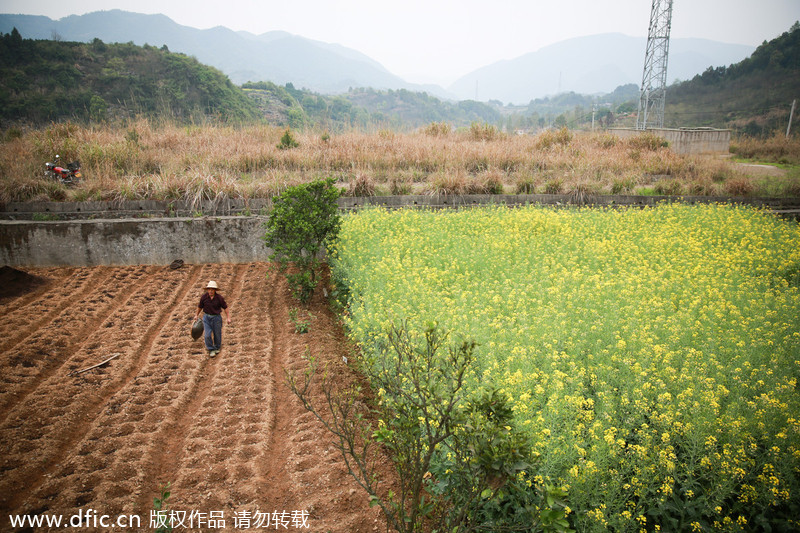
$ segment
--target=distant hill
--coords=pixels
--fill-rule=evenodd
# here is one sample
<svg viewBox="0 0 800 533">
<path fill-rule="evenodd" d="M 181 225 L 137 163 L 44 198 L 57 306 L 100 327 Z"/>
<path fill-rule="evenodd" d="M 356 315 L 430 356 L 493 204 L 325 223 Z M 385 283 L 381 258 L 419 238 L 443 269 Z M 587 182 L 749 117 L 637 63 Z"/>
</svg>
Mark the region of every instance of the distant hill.
<svg viewBox="0 0 800 533">
<path fill-rule="evenodd" d="M 786 130 L 792 101 L 798 99 L 794 119 L 796 124 L 800 115 L 800 23 L 796 22 L 789 31 L 755 49 L 751 55 L 728 66 L 711 66 L 688 80 L 671 84 L 667 88 L 665 112 L 665 126 L 670 128 L 689 127 L 711 127 L 731 129 L 736 132 L 751 135 L 767 135 Z M 612 93 L 597 95 L 579 94 L 571 91 L 544 98 L 537 98 L 522 106 L 503 105 L 497 101 L 498 108 L 504 117 L 506 129 L 533 131 L 540 128 L 564 126 L 575 129 L 635 126 L 640 91 L 635 83 L 617 87 Z"/>
<path fill-rule="evenodd" d="M 161 48 L 124 43 L 106 44 L 98 38 L 89 43 L 54 40 L 23 39 L 18 31 L 14 29 L 9 34 L 0 34 L 0 126 L 21 122 L 37 124 L 68 119 L 91 122 L 112 121 L 138 116 L 189 122 L 200 122 L 206 120 L 244 122 L 264 120 L 272 124 L 300 129 L 314 127 L 336 132 L 352 129 L 367 130 L 387 129 L 409 130 L 438 120 L 458 126 L 479 122 L 497 123 L 500 117 L 498 112 L 486 104 L 475 102 L 446 102 L 424 93 L 401 90 L 352 89 L 343 95 L 322 95 L 305 89 L 297 90 L 291 82 L 282 87 L 271 82 L 247 83 L 240 87 L 215 68 L 203 65 L 193 58 Z"/>
<path fill-rule="evenodd" d="M 640 83 L 646 40 L 618 34 L 604 34 L 567 40 L 523 55 L 513 60 L 498 62 L 465 75 L 445 90 L 439 86 L 411 84 L 390 72 L 373 59 L 355 50 L 278 31 L 257 35 L 219 27 L 203 30 L 180 25 L 163 15 L 148 15 L 114 10 L 69 16 L 58 20 L 40 16 L 1 14 L 0 32 L 9 33 L 15 26 L 24 38 L 91 42 L 95 37 L 107 42 L 165 45 L 172 51 L 185 53 L 224 72 L 238 85 L 248 82 L 268 81 L 280 85 L 291 83 L 297 88 L 325 94 L 345 94 L 352 88 L 367 87 L 379 90 L 405 90 L 428 93 L 442 99 L 490 101 L 526 105 L 532 100 L 567 92 L 587 94 L 611 93 L 617 86 Z M 726 44 L 700 39 L 673 39 L 670 46 L 669 81 L 690 78 L 711 66 L 730 64 L 745 58 L 755 47 Z"/>
<path fill-rule="evenodd" d="M 688 126 L 709 126 L 732 129 L 752 135 L 768 134 L 776 130 L 786 131 L 792 101 L 800 98 L 800 25 L 796 21 L 791 28 L 780 36 L 759 46 L 750 57 L 728 66 L 710 67 L 690 80 L 668 87 L 665 108 L 665 126 L 671 127 Z M 800 114 L 800 100 L 795 111 L 795 120 Z"/>
<path fill-rule="evenodd" d="M 243 84 L 244 91 L 257 101 L 260 109 L 269 122 L 294 128 L 316 127 L 332 132 L 338 132 L 350 129 L 367 130 L 412 130 L 436 122 L 445 122 L 457 127 L 478 123 L 499 124 L 501 120 L 500 112 L 488 104 L 471 101 L 451 102 L 441 100 L 423 92 L 414 92 L 403 89 L 379 91 L 371 88 L 358 88 L 341 95 L 322 95 L 294 88 L 292 84 L 277 86 L 269 81 Z"/>
<path fill-rule="evenodd" d="M 448 91 L 460 98 L 471 98 L 481 100 L 493 100 L 525 106 L 534 99 L 565 92 L 584 94 L 610 93 L 618 86 L 634 83 L 638 86 L 641 81 L 647 39 L 612 33 L 569 39 L 507 61 L 497 62 L 465 75 L 448 87 Z M 668 81 L 691 78 L 710 66 L 728 64 L 745 58 L 754 50 L 753 46 L 726 44 L 700 39 L 671 39 L 668 68 Z"/>
<path fill-rule="evenodd" d="M 204 119 L 208 117 L 223 121 L 246 121 L 259 119 L 259 112 L 254 102 L 218 70 L 201 64 L 194 58 L 149 46 L 141 47 L 131 44 L 106 44 L 97 39 L 89 43 L 23 39 L 15 29 L 9 33 L 0 35 L 0 121 L 38 123 L 67 119 L 92 120 L 96 121 L 137 116 L 164 117 L 183 121 Z"/>
<path fill-rule="evenodd" d="M 403 89 L 398 90 L 378 91 L 369 88 L 353 90 L 342 96 L 349 101 L 375 115 L 380 114 L 386 118 L 387 125 L 401 124 L 407 128 L 416 128 L 435 122 L 447 122 L 457 127 L 478 123 L 498 124 L 501 120 L 501 114 L 491 106 L 481 102 L 466 100 L 455 102 L 442 101 L 425 93 L 413 92 Z"/>
<path fill-rule="evenodd" d="M 187 121 L 210 117 L 225 120 L 263 120 L 294 128 L 317 127 L 333 132 L 351 129 L 412 129 L 434 122 L 446 122 L 457 127 L 477 122 L 498 125 L 509 131 L 566 126 L 572 128 L 622 126 L 634 124 L 638 97 L 637 83 L 626 83 L 601 92 L 562 91 L 554 95 L 533 98 L 521 105 L 505 104 L 497 98 L 486 103 L 470 100 L 455 102 L 433 96 L 428 92 L 354 84 L 334 95 L 303 88 L 290 81 L 283 84 L 262 80 L 237 86 L 223 73 L 165 45 L 107 44 L 95 36 L 88 42 L 67 42 L 46 17 L 0 15 L 0 28 L 11 21 L 36 26 L 41 40 L 23 39 L 21 31 L 0 32 L 0 121 L 40 122 L 69 118 L 104 120 L 144 114 Z M 753 55 L 728 66 L 709 66 L 688 80 L 669 86 L 667 95 L 666 126 L 725 126 L 754 135 L 785 127 L 789 109 L 800 85 L 800 29 L 796 22 L 790 31 L 754 50 Z M 190 38 L 200 40 L 209 53 L 226 55 L 213 44 L 215 34 L 265 45 L 289 46 L 278 56 L 288 56 L 303 47 L 319 60 L 318 51 L 336 55 L 342 61 L 354 61 L 379 72 L 383 67 L 361 53 L 340 46 L 306 40 L 279 31 L 256 35 L 219 28 L 201 31 L 176 25 L 168 17 L 115 12 L 97 12 L 97 24 L 115 17 L 132 24 L 138 18 L 151 23 L 153 32 L 185 31 Z M 87 39 L 96 32 L 77 33 L 70 29 L 75 21 L 85 24 L 87 16 L 62 18 L 57 28 Z M 616 79 L 613 67 L 601 68 L 596 63 L 596 81 Z M 681 56 L 681 46 L 671 45 L 670 66 Z M 608 36 L 597 36 L 589 42 L 618 41 Z M 325 71 L 325 67 L 312 62 L 303 67 Z M 706 62 L 706 58 L 694 61 L 697 66 Z"/>
<path fill-rule="evenodd" d="M 339 45 L 320 42 L 283 32 L 272 32 L 256 35 L 246 32 L 236 32 L 223 27 L 202 30 L 180 25 L 163 15 L 148 15 L 116 10 L 110 10 L 66 17 L 56 21 L 42 16 L 0 14 L 0 32 L 9 33 L 15 26 L 24 38 L 41 39 L 54 39 L 89 42 L 96 38 L 106 42 L 133 43 L 139 45 L 149 44 L 194 56 L 201 62 L 215 67 L 227 74 L 234 83 L 240 85 L 246 82 L 269 81 L 281 85 L 291 83 L 297 87 L 327 94 L 343 93 L 354 87 L 372 87 L 378 89 L 406 89 L 447 96 L 442 88 L 410 84 L 392 74 L 377 62 L 361 53 Z"/>
</svg>

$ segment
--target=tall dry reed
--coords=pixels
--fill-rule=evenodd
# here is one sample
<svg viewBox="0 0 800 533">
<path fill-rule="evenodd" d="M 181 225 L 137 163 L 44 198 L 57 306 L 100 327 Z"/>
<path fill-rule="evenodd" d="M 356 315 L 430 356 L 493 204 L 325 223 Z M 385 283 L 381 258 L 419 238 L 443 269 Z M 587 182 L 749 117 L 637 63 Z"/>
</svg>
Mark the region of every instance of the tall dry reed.
<svg viewBox="0 0 800 533">
<path fill-rule="evenodd" d="M 591 189 L 593 194 L 652 192 L 654 185 L 668 179 L 678 183 L 662 189 L 709 194 L 724 191 L 726 182 L 733 181 L 738 192 L 748 190 L 741 182 L 750 180 L 730 161 L 682 156 L 661 145 L 660 139 L 647 137 L 622 140 L 608 133 L 582 134 L 561 130 L 544 132 L 535 136 L 507 135 L 491 128 L 455 131 L 439 126 L 408 134 L 388 132 L 369 134 L 354 132 L 331 136 L 308 132 L 291 132 L 300 145 L 291 149 L 278 148 L 284 129 L 263 125 L 240 127 L 218 125 L 184 126 L 156 123 L 142 119 L 121 126 L 57 124 L 41 129 L 24 130 L 0 143 L 0 201 L 130 198 L 208 200 L 222 197 L 245 198 L 275 195 L 289 185 L 331 175 L 354 194 L 364 190 L 372 194 L 413 193 L 526 192 L 535 193 Z M 69 190 L 44 180 L 44 163 L 61 154 L 62 160 L 81 159 L 85 180 L 78 188 Z M 759 195 L 763 187 L 755 180 L 749 194 Z M 734 145 L 741 151 L 744 143 Z"/>
</svg>

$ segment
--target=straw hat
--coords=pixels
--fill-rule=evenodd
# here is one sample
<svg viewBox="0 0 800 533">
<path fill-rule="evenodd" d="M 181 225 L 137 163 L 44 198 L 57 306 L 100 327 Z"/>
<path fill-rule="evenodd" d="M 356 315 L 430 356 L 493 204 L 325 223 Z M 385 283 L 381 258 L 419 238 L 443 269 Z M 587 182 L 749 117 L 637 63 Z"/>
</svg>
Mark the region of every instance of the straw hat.
<svg viewBox="0 0 800 533">
<path fill-rule="evenodd" d="M 219 290 L 219 288 L 216 282 L 212 280 L 211 282 L 210 280 L 205 288 L 206 289 L 212 289 Z"/>
</svg>

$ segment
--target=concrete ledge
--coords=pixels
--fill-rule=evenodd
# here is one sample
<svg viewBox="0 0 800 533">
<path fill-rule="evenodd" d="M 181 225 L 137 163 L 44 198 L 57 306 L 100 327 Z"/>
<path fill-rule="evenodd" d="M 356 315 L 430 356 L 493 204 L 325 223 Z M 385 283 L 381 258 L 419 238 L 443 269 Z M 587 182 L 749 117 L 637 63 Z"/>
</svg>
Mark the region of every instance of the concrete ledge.
<svg viewBox="0 0 800 533">
<path fill-rule="evenodd" d="M 165 265 L 178 258 L 188 263 L 241 263 L 267 260 L 270 251 L 263 242 L 265 217 L 239 217 L 164 218 L 43 222 L 7 221 L 0 223 L 0 264 L 12 266 L 78 266 L 150 264 Z"/>
<path fill-rule="evenodd" d="M 677 202 L 689 204 L 732 203 L 775 209 L 782 209 L 800 207 L 800 198 L 759 198 L 737 197 L 683 196 L 601 195 L 587 194 L 581 197 L 568 194 L 540 194 L 494 195 L 430 195 L 351 197 L 342 197 L 338 199 L 339 208 L 343 210 L 351 210 L 374 206 L 389 208 L 457 208 L 487 205 L 503 205 L 510 206 L 533 205 L 568 206 L 583 205 L 606 206 L 623 206 L 640 207 L 653 206 L 666 202 Z"/>
<path fill-rule="evenodd" d="M 522 205 L 531 204 L 554 205 L 574 205 L 578 203 L 602 206 L 649 206 L 664 202 L 703 203 L 737 203 L 776 209 L 791 209 L 800 207 L 800 198 L 740 198 L 695 196 L 586 195 L 580 199 L 568 194 L 537 194 L 501 195 L 477 194 L 473 195 L 416 195 L 396 196 L 340 197 L 337 201 L 340 209 L 345 211 L 370 206 L 380 206 L 388 208 L 456 208 L 483 205 Z M 272 205 L 270 199 L 227 199 L 219 202 L 204 202 L 197 205 L 173 201 L 93 202 L 33 202 L 0 204 L 0 220 L 52 220 L 113 219 L 128 218 L 140 220 L 170 219 L 206 216 L 222 217 L 231 216 L 266 216 Z"/>
<path fill-rule="evenodd" d="M 110 211 L 103 211 L 104 203 L 48 203 L 0 205 L 0 215 L 15 220 L 0 220 L 0 265 L 19 266 L 80 266 L 148 264 L 167 265 L 177 258 L 189 263 L 243 263 L 267 260 L 270 251 L 263 242 L 265 215 L 234 216 L 168 217 L 159 216 L 165 211 L 174 213 L 175 205 L 164 202 L 137 202 L 133 204 L 117 205 Z M 569 207 L 579 203 L 611 207 L 648 207 L 664 202 L 703 203 L 737 203 L 770 209 L 778 215 L 797 218 L 800 199 L 627 196 L 588 196 L 579 198 L 568 195 L 422 195 L 414 196 L 339 198 L 340 210 L 347 211 L 373 206 L 389 208 L 457 209 L 483 205 L 504 205 L 513 206 L 534 204 Z M 250 212 L 255 202 L 230 201 L 224 206 L 224 210 Z M 136 212 L 140 218 L 110 218 L 126 212 Z M 56 221 L 36 221 L 36 214 L 57 217 Z"/>
<path fill-rule="evenodd" d="M 50 216 L 62 220 L 100 218 L 106 219 L 158 217 L 170 218 L 181 217 L 196 217 L 196 215 L 221 216 L 237 216 L 264 215 L 271 207 L 271 201 L 267 199 L 226 199 L 221 201 L 205 201 L 197 204 L 181 201 L 171 201 L 149 200 L 117 202 L 102 201 L 80 202 L 14 202 L 0 205 L 0 218 L 13 220 L 30 219 L 35 215 L 42 217 Z"/>
</svg>

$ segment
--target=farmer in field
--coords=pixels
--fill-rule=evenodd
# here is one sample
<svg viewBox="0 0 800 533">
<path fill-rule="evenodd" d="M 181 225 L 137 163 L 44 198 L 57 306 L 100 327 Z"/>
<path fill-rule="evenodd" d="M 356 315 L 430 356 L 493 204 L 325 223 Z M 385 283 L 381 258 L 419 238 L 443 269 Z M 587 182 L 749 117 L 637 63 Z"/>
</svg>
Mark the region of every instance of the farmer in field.
<svg viewBox="0 0 800 533">
<path fill-rule="evenodd" d="M 221 314 L 224 313 L 227 324 L 231 324 L 230 315 L 226 301 L 221 295 L 217 293 L 219 289 L 216 282 L 211 280 L 205 288 L 205 292 L 200 299 L 194 320 L 197 320 L 203 313 L 204 336 L 205 344 L 210 357 L 215 357 L 221 348 L 222 319 Z"/>
</svg>

